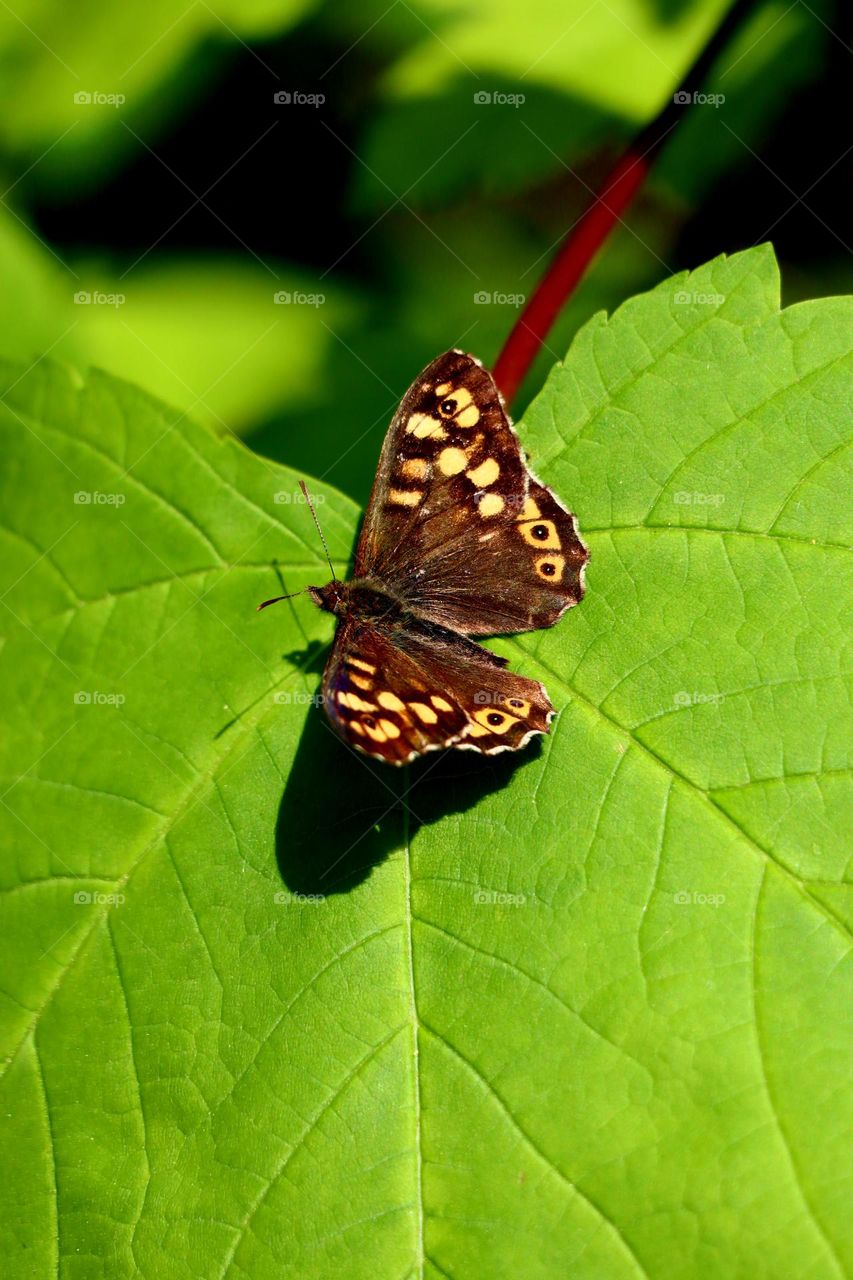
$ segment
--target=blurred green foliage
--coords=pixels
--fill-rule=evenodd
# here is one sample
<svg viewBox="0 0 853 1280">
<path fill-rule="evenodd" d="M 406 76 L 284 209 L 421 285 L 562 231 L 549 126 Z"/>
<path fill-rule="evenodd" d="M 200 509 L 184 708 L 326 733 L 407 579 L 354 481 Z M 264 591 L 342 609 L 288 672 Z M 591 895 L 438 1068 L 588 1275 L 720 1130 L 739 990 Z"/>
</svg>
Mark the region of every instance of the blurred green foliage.
<svg viewBox="0 0 853 1280">
<path fill-rule="evenodd" d="M 78 367 L 98 365 L 364 500 L 393 405 L 420 368 L 437 352 L 458 343 L 491 362 L 557 246 L 628 139 L 660 108 L 725 11 L 722 0 L 473 1 L 463 8 L 446 0 L 318 6 L 309 0 L 199 0 L 184 6 L 158 0 L 115 6 L 94 0 L 70 8 L 54 0 L 16 0 L 0 9 L 0 274 L 0 355 L 32 362 L 47 352 Z M 770 237 L 798 297 L 837 291 L 850 279 L 849 255 L 828 211 L 835 181 L 831 73 L 839 54 L 838 16 L 829 4 L 787 6 L 781 1 L 759 5 L 721 58 L 707 87 L 725 101 L 698 106 L 673 135 L 648 185 L 572 300 L 522 391 L 519 412 L 582 321 L 682 268 Z M 814 139 L 791 148 L 784 133 L 792 114 L 821 127 Z M 320 106 L 274 102 L 280 92 L 321 95 Z"/>
</svg>

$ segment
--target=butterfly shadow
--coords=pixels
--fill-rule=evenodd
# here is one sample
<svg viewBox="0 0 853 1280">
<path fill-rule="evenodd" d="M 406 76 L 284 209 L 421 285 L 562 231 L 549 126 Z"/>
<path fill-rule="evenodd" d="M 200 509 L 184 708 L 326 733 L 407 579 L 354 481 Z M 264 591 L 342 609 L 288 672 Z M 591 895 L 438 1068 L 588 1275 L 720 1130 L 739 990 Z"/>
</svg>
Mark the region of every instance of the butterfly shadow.
<svg viewBox="0 0 853 1280">
<path fill-rule="evenodd" d="M 431 825 L 444 818 L 473 810 L 488 794 L 498 792 L 508 785 L 517 772 L 532 765 L 542 754 L 542 738 L 536 737 L 521 751 L 508 751 L 489 756 L 474 751 L 449 749 L 427 756 L 411 767 L 411 784 L 407 799 L 410 816 L 410 835 L 414 835 L 421 827 Z"/>
<path fill-rule="evenodd" d="M 362 882 L 388 854 L 406 845 L 420 828 L 474 808 L 487 794 L 504 788 L 518 769 L 532 763 L 542 750 L 539 738 L 521 752 L 508 752 L 489 757 L 466 751 L 447 750 L 429 754 L 401 769 L 370 760 L 341 741 L 318 710 L 309 714 L 281 800 L 276 827 L 276 857 L 283 882 L 293 894 L 329 896 L 348 892 Z"/>
</svg>

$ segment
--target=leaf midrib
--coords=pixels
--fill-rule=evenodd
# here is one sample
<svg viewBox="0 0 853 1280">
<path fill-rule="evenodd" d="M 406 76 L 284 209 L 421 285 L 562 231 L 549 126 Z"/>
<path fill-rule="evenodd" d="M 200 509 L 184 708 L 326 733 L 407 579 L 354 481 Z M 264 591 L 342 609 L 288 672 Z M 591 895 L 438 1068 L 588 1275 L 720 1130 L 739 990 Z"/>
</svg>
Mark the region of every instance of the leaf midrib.
<svg viewBox="0 0 853 1280">
<path fill-rule="evenodd" d="M 420 1076 L 420 1045 L 421 1025 L 418 1012 L 414 957 L 412 889 L 413 874 L 410 829 L 410 816 L 408 806 L 403 803 L 403 851 L 405 910 L 405 937 L 407 952 L 411 1023 L 414 1088 L 414 1124 L 415 1138 L 414 1147 L 417 1215 L 415 1248 L 417 1275 L 423 1280 L 425 1256 L 424 1241 L 423 1166 L 422 1143 L 422 1098 Z M 410 769 L 406 766 L 407 775 Z"/>
</svg>

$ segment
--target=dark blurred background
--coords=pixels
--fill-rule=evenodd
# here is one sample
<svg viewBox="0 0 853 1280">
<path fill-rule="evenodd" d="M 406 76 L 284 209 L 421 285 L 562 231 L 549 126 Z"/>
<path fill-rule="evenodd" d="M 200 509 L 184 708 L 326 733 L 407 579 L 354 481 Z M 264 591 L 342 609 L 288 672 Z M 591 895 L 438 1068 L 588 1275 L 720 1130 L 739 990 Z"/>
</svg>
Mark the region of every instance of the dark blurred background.
<svg viewBox="0 0 853 1280">
<path fill-rule="evenodd" d="M 115 6 L 103 0 L 11 0 L 0 9 L 0 191 L 0 354 L 30 363 L 45 354 L 77 366 L 104 366 L 259 450 L 364 500 L 392 408 L 419 369 L 439 351 L 458 344 L 491 363 L 557 244 L 627 141 L 665 102 L 727 7 L 716 0 L 488 0 L 313 5 L 309 0 L 151 0 Z M 827 2 L 759 3 L 719 60 L 705 89 L 716 99 L 696 106 L 666 147 L 652 178 L 567 308 L 515 406 L 516 417 L 585 319 L 678 271 L 769 238 L 782 262 L 785 301 L 850 290 L 849 10 Z"/>
</svg>

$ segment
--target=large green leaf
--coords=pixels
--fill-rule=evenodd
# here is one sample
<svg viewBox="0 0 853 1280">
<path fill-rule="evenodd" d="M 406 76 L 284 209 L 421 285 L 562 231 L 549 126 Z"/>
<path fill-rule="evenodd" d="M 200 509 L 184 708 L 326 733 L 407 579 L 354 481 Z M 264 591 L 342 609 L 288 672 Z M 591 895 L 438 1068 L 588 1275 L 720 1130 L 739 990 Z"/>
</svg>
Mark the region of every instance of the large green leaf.
<svg viewBox="0 0 853 1280">
<path fill-rule="evenodd" d="M 348 753 L 309 704 L 330 620 L 302 600 L 258 616 L 252 605 L 275 588 L 274 557 L 290 590 L 324 574 L 307 510 L 294 502 L 294 477 L 103 374 L 76 380 L 57 368 L 3 369 L 4 674 L 9 708 L 2 750 L 3 1128 L 4 1272 L 17 1276 L 346 1277 L 841 1277 L 853 1261 L 845 1189 L 849 1132 L 846 957 L 851 913 L 843 835 L 849 824 L 843 647 L 849 598 L 846 460 L 851 379 L 851 303 L 837 298 L 780 310 L 774 259 L 766 248 L 712 263 L 587 324 L 520 426 L 541 472 L 578 510 L 592 551 L 586 600 L 553 631 L 499 644 L 519 668 L 545 679 L 560 713 L 548 740 L 514 760 L 434 755 L 406 773 L 381 770 Z M 320 511 L 335 559 L 346 559 L 357 509 L 320 488 Z"/>
</svg>

